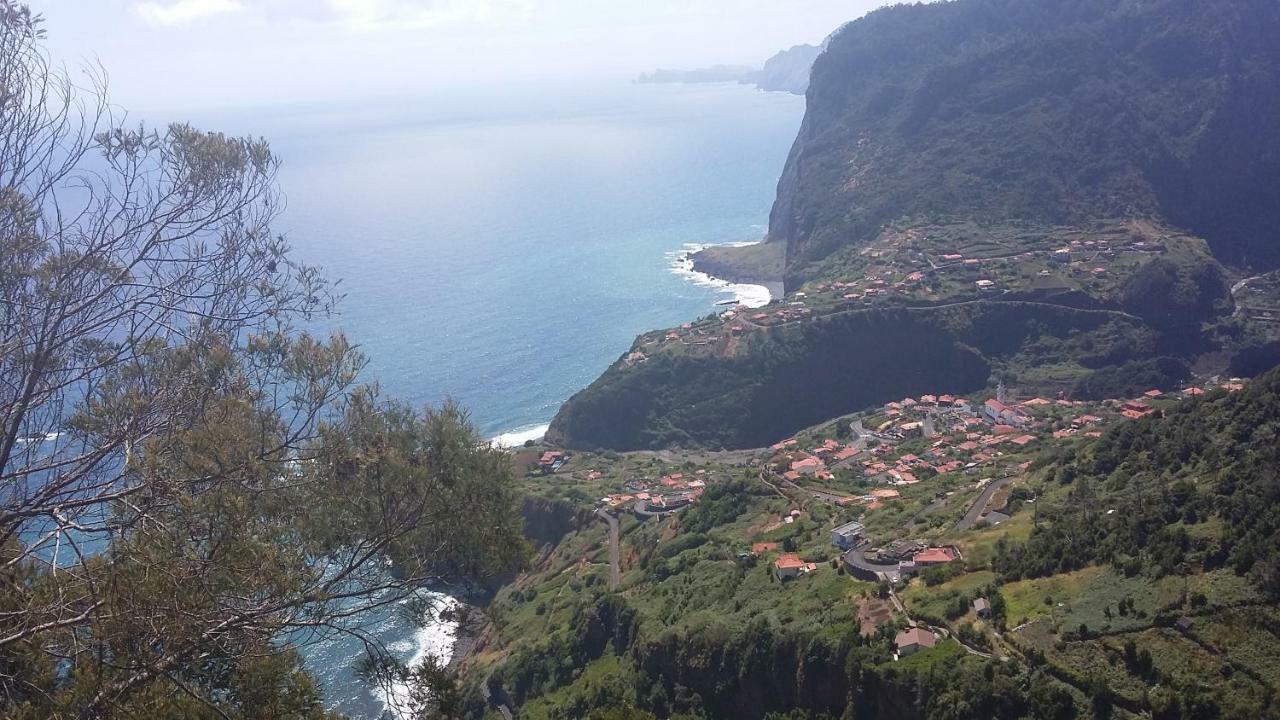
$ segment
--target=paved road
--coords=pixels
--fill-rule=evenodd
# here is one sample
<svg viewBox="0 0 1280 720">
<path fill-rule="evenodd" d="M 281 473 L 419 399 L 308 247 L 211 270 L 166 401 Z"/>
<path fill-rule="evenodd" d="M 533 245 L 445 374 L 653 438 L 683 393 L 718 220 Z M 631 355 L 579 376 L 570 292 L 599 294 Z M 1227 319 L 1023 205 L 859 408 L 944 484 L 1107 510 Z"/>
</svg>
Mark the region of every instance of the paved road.
<svg viewBox="0 0 1280 720">
<path fill-rule="evenodd" d="M 1105 308 L 1087 309 L 1054 303 L 1029 300 L 1003 300 L 998 299 L 1012 292 L 1005 289 L 999 296 L 975 298 L 923 305 L 903 305 L 884 303 L 841 309 L 826 313 L 816 313 L 806 318 L 786 321 L 765 326 L 755 324 L 745 319 L 738 319 L 744 323 L 759 328 L 780 328 L 803 323 L 873 310 L 900 309 L 911 311 L 934 310 L 979 304 L 1000 304 L 1016 306 L 1046 307 L 1071 310 L 1083 313 L 1097 313 L 1142 322 L 1141 318 L 1125 311 Z"/>
<path fill-rule="evenodd" d="M 610 590 L 616 590 L 620 583 L 620 550 L 619 545 L 620 539 L 619 524 L 617 518 L 602 510 L 597 510 L 597 515 L 609 525 L 609 555 L 610 573 L 608 586 Z"/>
<path fill-rule="evenodd" d="M 1014 477 L 1006 477 L 989 483 L 963 518 L 954 526 L 954 531 L 962 531 L 971 528 L 977 521 L 982 514 L 993 495 L 999 490 L 1011 482 Z"/>
<path fill-rule="evenodd" d="M 896 583 L 900 577 L 897 564 L 878 564 L 872 563 L 865 558 L 865 547 L 850 549 L 843 557 L 844 562 L 856 568 L 876 575 L 892 583 Z"/>
</svg>

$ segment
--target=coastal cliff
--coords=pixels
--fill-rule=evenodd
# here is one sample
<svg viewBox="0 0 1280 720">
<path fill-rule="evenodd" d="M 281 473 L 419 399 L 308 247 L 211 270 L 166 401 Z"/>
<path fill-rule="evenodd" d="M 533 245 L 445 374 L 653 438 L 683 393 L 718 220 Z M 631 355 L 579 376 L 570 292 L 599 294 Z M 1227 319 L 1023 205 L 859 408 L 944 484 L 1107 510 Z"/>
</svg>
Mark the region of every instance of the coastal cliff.
<svg viewBox="0 0 1280 720">
<path fill-rule="evenodd" d="M 1151 3 L 977 0 L 880 9 L 842 28 L 814 64 L 805 117 L 780 180 L 767 240 L 785 246 L 787 288 L 821 276 L 830 257 L 873 238 L 885 224 L 908 216 L 1078 225 L 1103 217 L 1153 216 L 1202 236 L 1222 261 L 1266 270 L 1280 266 L 1280 209 L 1275 190 L 1280 180 L 1280 49 L 1270 40 L 1280 29 L 1280 7 L 1261 0 Z"/>
<path fill-rule="evenodd" d="M 1202 371 L 1266 366 L 1249 359 L 1276 343 L 1274 328 L 1236 314 L 1229 279 L 1280 266 L 1280 49 L 1271 39 L 1280 31 L 1280 5 L 1259 0 L 1239 2 L 967 0 L 879 9 L 837 31 L 814 65 L 804 118 L 782 173 L 765 240 L 753 246 L 712 248 L 693 256 L 695 269 L 735 282 L 781 282 L 786 295 L 760 311 L 723 313 L 719 325 L 675 330 L 640 341 L 598 380 L 566 402 L 552 424 L 550 437 L 569 446 L 629 449 L 668 445 L 734 447 L 773 442 L 821 418 L 926 389 L 965 392 L 1002 378 L 1039 392 L 1079 395 Z M 1020 302 L 1012 349 L 969 343 L 947 323 L 914 324 L 934 308 L 967 307 L 979 323 L 1014 312 L 993 305 Z M 1109 322 L 1063 331 L 1063 311 L 1110 313 Z M 851 319 L 867 312 L 907 313 L 914 321 L 891 329 Z"/>
</svg>

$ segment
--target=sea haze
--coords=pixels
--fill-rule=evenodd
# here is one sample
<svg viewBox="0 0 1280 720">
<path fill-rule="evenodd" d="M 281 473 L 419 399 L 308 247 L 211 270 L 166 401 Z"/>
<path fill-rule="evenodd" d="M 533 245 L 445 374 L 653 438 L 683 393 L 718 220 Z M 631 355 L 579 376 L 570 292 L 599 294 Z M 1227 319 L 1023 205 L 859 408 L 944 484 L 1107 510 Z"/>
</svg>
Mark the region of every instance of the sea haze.
<svg viewBox="0 0 1280 720">
<path fill-rule="evenodd" d="M 758 240 L 762 236 L 782 166 L 803 114 L 803 98 L 736 85 L 637 85 L 623 81 L 568 88 L 526 88 L 343 108 L 296 108 L 194 117 L 202 127 L 268 137 L 283 163 L 280 179 L 288 205 L 278 225 L 303 260 L 323 266 L 345 294 L 339 314 L 320 329 L 342 329 L 370 356 L 365 381 L 379 381 L 386 395 L 424 406 L 452 396 L 467 406 L 478 428 L 489 437 L 544 426 L 566 398 L 589 383 L 646 330 L 676 325 L 715 311 L 717 302 L 739 295 L 760 297 L 760 288 L 726 288 L 694 278 L 679 257 L 693 246 Z M 360 645 L 336 640 L 307 652 L 335 710 L 357 717 L 378 717 L 385 699 L 366 690 L 351 673 Z M 366 628 L 409 659 L 440 639 L 440 632 L 417 633 L 392 612 L 369 620 Z"/>
<path fill-rule="evenodd" d="M 780 171 L 803 114 L 803 98 L 736 85 L 658 86 L 621 82 L 569 89 L 545 88 L 448 97 L 346 110 L 298 110 L 228 118 L 233 131 L 265 135 L 283 160 L 281 179 L 288 206 L 279 224 L 303 260 L 323 266 L 346 294 L 332 326 L 344 330 L 371 358 L 366 379 L 379 381 L 387 394 L 422 406 L 452 396 L 468 407 L 478 428 L 489 436 L 547 423 L 563 400 L 595 378 L 644 331 L 689 321 L 710 311 L 730 294 L 673 272 L 675 255 L 688 245 L 758 240 L 763 233 Z"/>
</svg>

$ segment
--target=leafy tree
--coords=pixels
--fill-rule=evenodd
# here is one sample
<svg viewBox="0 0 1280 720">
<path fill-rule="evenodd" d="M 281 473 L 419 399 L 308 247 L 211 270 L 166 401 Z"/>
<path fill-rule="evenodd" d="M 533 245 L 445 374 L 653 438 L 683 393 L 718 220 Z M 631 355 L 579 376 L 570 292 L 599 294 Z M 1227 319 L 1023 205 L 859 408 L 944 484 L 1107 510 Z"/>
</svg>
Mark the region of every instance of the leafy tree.
<svg viewBox="0 0 1280 720">
<path fill-rule="evenodd" d="M 357 622 L 368 611 L 403 604 L 423 621 L 440 610 L 418 591 L 424 584 L 491 578 L 514 567 L 524 556 L 506 456 L 481 440 L 457 405 L 417 413 L 355 384 L 365 360 L 339 335 L 321 341 L 295 327 L 330 308 L 335 297 L 318 271 L 291 260 L 286 243 L 269 228 L 278 208 L 277 162 L 265 141 L 233 138 L 176 124 L 160 131 L 117 124 L 100 72 L 90 71 L 87 90 L 53 67 L 42 49 L 42 19 L 10 0 L 0 0 L 0 479 L 0 714 L 7 718 L 138 716 L 177 717 L 322 717 L 321 693 L 302 668 L 296 648 L 342 634 L 364 640 L 376 681 L 414 680 L 407 703 L 415 714 L 450 713 L 455 704 L 447 672 L 434 663 L 403 669 Z"/>
</svg>

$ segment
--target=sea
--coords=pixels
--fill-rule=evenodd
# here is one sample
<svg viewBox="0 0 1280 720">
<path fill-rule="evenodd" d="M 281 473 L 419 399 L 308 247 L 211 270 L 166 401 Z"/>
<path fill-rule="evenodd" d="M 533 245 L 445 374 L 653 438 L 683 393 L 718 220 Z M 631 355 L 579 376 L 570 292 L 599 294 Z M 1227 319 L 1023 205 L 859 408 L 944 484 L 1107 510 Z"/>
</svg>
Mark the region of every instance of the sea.
<svg viewBox="0 0 1280 720">
<path fill-rule="evenodd" d="M 482 434 L 510 446 L 541 435 L 560 404 L 593 380 L 644 331 L 677 325 L 722 309 L 716 304 L 736 300 L 756 307 L 769 301 L 768 289 L 724 283 L 691 271 L 686 254 L 706 245 L 755 242 L 763 237 L 779 174 L 803 116 L 804 98 L 735 84 L 669 85 L 637 84 L 621 79 L 452 90 L 422 97 L 363 102 L 354 107 L 321 104 L 206 114 L 195 119 L 211 129 L 267 137 L 283 163 L 279 178 L 287 204 L 275 229 L 285 234 L 300 259 L 322 267 L 344 295 L 337 314 L 314 329 L 343 331 L 369 358 L 364 380 L 378 383 L 384 395 L 426 407 L 453 398 L 469 409 L 471 420 Z M 308 664 L 323 682 L 331 708 L 357 718 L 380 718 L 388 709 L 388 696 L 365 687 L 352 673 L 362 647 L 335 639 L 307 649 Z M 394 612 L 368 620 L 366 629 L 406 659 L 450 652 L 453 628 L 445 622 L 418 630 Z"/>
</svg>

